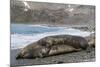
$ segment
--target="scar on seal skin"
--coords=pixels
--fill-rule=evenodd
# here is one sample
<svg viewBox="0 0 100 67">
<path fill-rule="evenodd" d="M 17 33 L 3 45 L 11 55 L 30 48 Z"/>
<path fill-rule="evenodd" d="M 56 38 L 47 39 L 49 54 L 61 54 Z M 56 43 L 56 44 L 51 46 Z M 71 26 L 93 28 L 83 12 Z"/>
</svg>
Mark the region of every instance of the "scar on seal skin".
<svg viewBox="0 0 100 67">
<path fill-rule="evenodd" d="M 78 36 L 66 35 L 57 35 L 53 36 L 49 36 L 45 37 L 34 43 L 32 43 L 22 49 L 16 57 L 16 59 L 27 58 L 35 58 L 40 57 L 38 58 L 50 56 L 52 55 L 55 55 L 63 53 L 73 52 L 82 50 L 86 50 L 88 46 L 88 43 L 86 39 L 82 37 Z"/>
</svg>

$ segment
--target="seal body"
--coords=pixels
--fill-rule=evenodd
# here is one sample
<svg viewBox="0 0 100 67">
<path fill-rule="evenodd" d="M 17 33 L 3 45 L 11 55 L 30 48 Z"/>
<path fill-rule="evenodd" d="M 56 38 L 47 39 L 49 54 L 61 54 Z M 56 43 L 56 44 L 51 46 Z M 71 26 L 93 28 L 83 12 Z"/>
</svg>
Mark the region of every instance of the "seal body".
<svg viewBox="0 0 100 67">
<path fill-rule="evenodd" d="M 37 42 L 43 46 L 50 47 L 54 45 L 60 45 L 58 44 L 63 45 L 63 44 L 71 46 L 75 48 L 79 48 L 86 49 L 88 45 L 88 43 L 86 39 L 82 37 L 78 36 L 68 35 L 57 35 L 53 36 L 49 36 L 41 39 Z"/>
<path fill-rule="evenodd" d="M 70 52 L 79 51 L 83 49 L 86 49 L 88 47 L 88 43 L 87 40 L 86 40 L 82 37 L 78 36 L 66 35 L 57 35 L 53 36 L 49 36 L 45 37 L 34 43 L 29 44 L 29 45 L 23 48 L 17 56 L 16 59 L 23 58 L 31 58 L 44 57 L 48 56 L 53 55 L 64 53 Z"/>
</svg>

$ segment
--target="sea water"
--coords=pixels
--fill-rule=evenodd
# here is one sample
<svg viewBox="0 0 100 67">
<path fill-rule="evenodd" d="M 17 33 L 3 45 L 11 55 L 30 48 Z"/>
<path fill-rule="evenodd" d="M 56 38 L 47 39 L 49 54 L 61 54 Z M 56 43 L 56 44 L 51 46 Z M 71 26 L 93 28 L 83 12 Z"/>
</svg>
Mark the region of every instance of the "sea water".
<svg viewBox="0 0 100 67">
<path fill-rule="evenodd" d="M 11 49 L 17 49 L 22 48 L 31 43 L 37 41 L 42 38 L 47 36 L 56 35 L 61 35 L 65 34 L 68 35 L 66 34 L 71 35 L 82 36 L 83 37 L 88 36 L 92 33 L 91 32 L 83 31 L 77 29 L 66 27 L 58 27 L 43 25 L 33 25 L 29 24 L 31 25 L 27 24 L 11 24 Z"/>
</svg>

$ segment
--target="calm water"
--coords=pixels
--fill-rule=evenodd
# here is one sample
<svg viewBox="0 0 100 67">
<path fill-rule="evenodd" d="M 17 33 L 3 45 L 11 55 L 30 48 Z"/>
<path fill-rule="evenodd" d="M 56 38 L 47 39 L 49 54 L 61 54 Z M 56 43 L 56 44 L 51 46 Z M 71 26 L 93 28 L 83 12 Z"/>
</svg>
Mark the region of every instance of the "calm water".
<svg viewBox="0 0 100 67">
<path fill-rule="evenodd" d="M 19 24 L 11 24 L 11 49 L 14 49 L 21 48 L 27 45 L 32 42 L 34 42 L 44 37 L 52 35 L 68 34 L 72 35 L 82 36 L 84 36 L 82 37 L 87 36 L 91 34 L 91 32 L 81 31 L 76 29 L 64 27 L 51 27 L 44 25 L 46 26 L 42 25 L 33 25 Z"/>
</svg>

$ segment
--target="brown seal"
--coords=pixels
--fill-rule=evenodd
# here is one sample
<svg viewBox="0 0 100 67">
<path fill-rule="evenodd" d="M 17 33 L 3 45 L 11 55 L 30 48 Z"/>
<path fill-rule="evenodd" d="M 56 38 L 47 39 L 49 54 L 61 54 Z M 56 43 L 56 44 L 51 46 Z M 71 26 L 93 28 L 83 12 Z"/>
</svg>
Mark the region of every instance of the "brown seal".
<svg viewBox="0 0 100 67">
<path fill-rule="evenodd" d="M 83 49 L 87 49 L 88 45 L 87 39 L 86 41 L 83 37 L 78 36 L 66 35 L 56 35 L 54 36 L 49 36 L 45 37 L 34 43 L 32 43 L 22 49 L 20 53 L 17 55 L 16 59 L 23 58 L 31 58 L 44 57 L 48 56 L 53 55 L 64 53 L 70 52 L 79 51 Z"/>
</svg>

